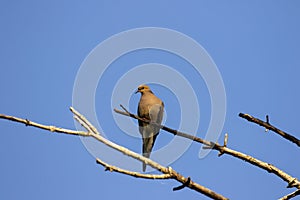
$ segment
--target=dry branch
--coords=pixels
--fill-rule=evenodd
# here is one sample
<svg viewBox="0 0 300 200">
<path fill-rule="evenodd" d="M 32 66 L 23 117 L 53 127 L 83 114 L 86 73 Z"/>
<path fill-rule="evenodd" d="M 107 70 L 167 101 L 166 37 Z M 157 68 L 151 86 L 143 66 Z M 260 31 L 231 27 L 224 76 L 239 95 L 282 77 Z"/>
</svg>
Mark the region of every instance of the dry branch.
<svg viewBox="0 0 300 200">
<path fill-rule="evenodd" d="M 92 124 L 76 111 L 72 108 L 69 109 L 75 114 L 74 118 L 78 120 L 88 131 L 86 132 L 82 131 L 78 131 L 40 124 L 29 120 L 6 115 L 0 114 L 0 118 L 25 124 L 27 126 L 31 126 L 53 132 L 61 133 L 65 134 L 83 136 L 87 137 L 88 136 L 92 137 L 116 150 L 147 164 L 163 173 L 162 175 L 146 174 L 142 174 L 122 169 L 108 164 L 97 158 L 97 163 L 102 165 L 107 170 L 129 175 L 134 177 L 152 179 L 174 179 L 182 183 L 182 185 L 173 189 L 176 190 L 188 187 L 205 195 L 214 199 L 226 199 L 226 198 L 194 182 L 189 178 L 184 177 L 171 168 L 166 168 L 155 162 L 138 154 L 137 154 L 102 137 Z M 129 112 L 123 107 L 126 112 L 121 111 L 114 109 L 117 113 L 141 120 L 147 123 L 150 123 L 160 127 L 162 129 L 175 135 L 187 138 L 207 146 L 204 147 L 219 151 L 219 155 L 227 154 L 245 161 L 249 163 L 276 175 L 288 183 L 288 187 L 295 187 L 299 189 L 281 199 L 288 199 L 300 194 L 300 182 L 296 179 L 283 171 L 272 165 L 240 152 L 227 148 L 227 144 L 228 136 L 225 137 L 223 146 L 213 142 L 207 141 L 197 137 L 172 129 L 165 126 L 153 123 L 146 119 L 142 119 L 135 115 Z M 286 133 L 274 127 L 267 122 L 268 126 L 261 125 L 268 129 L 273 130 L 274 128 L 286 134 Z"/>
<path fill-rule="evenodd" d="M 116 172 L 131 176 L 138 178 L 151 179 L 168 179 L 172 178 L 172 175 L 170 174 L 158 174 L 160 175 L 154 174 L 143 174 L 138 172 L 128 171 L 130 170 L 125 170 L 115 166 L 110 165 L 107 163 L 98 158 L 96 158 L 96 163 L 101 165 L 106 168 L 104 169 L 107 171 L 114 172 L 112 171 Z"/>
<path fill-rule="evenodd" d="M 142 174 L 122 169 L 108 164 L 104 162 L 98 158 L 96 159 L 97 163 L 105 167 L 106 170 L 113 171 L 124 174 L 129 175 L 134 177 L 152 179 L 172 179 L 176 180 L 184 185 L 184 186 L 201 193 L 213 199 L 226 200 L 227 198 L 191 180 L 190 177 L 186 178 L 174 170 L 170 167 L 165 167 L 154 161 L 134 152 L 133 152 L 128 149 L 114 143 L 101 136 L 101 135 L 92 124 L 73 108 L 71 107 L 70 109 L 75 116 L 74 117 L 79 123 L 87 129 L 87 132 L 82 131 L 78 131 L 40 124 L 29 120 L 6 115 L 0 113 L 0 118 L 16 122 L 25 124 L 27 126 L 31 126 L 53 132 L 88 137 L 92 137 L 96 139 L 104 144 L 133 158 L 145 163 L 150 166 L 158 170 L 164 174 L 159 175 L 147 174 Z"/>
<path fill-rule="evenodd" d="M 73 108 L 71 107 L 70 109 L 73 113 L 76 120 L 89 132 L 91 137 L 93 137 L 104 144 L 118 151 L 123 153 L 128 156 L 145 163 L 146 164 L 156 169 L 164 174 L 168 174 L 172 177 L 171 178 L 176 180 L 181 183 L 184 184 L 191 189 L 199 192 L 211 198 L 223 200 L 228 199 L 223 196 L 197 183 L 193 182 L 190 178 L 186 178 L 174 170 L 170 167 L 167 168 L 152 160 L 142 156 L 128 149 L 114 143 L 102 137 L 95 127 L 90 124 L 87 119 Z"/>
<path fill-rule="evenodd" d="M 24 119 L 12 116 L 1 114 L 0 113 L 0 118 L 16 122 L 25 124 L 25 126 L 30 126 L 35 127 L 41 129 L 47 130 L 51 132 L 54 132 L 67 134 L 74 135 L 85 136 L 89 136 L 88 133 L 82 131 L 78 131 L 62 128 L 57 127 L 50 125 L 45 125 L 34 122 L 27 119 Z"/>
<path fill-rule="evenodd" d="M 287 187 L 295 187 L 299 189 L 300 189 L 300 182 L 295 178 L 271 164 L 264 162 L 249 155 L 231 149 L 227 147 L 226 146 L 228 138 L 225 137 L 224 142 L 225 145 L 223 146 L 216 143 L 199 138 L 167 127 L 166 126 L 153 123 L 146 119 L 139 118 L 138 116 L 131 113 L 126 110 L 125 111 L 125 112 L 115 109 L 114 110 L 116 113 L 131 117 L 137 119 L 144 121 L 144 122 L 153 124 L 159 126 L 161 129 L 173 134 L 174 135 L 180 136 L 189 139 L 207 146 L 203 148 L 208 148 L 219 151 L 219 155 L 226 154 L 227 154 L 245 161 L 253 165 L 265 170 L 270 173 L 274 174 L 289 184 Z"/>
<path fill-rule="evenodd" d="M 268 114 L 266 118 L 267 120 L 267 122 L 265 122 L 248 114 L 240 113 L 239 112 L 239 117 L 243 118 L 249 121 L 257 124 L 266 128 L 266 130 L 271 130 L 276 133 L 283 137 L 284 138 L 294 143 L 299 147 L 300 147 L 300 140 L 292 135 L 285 132 L 277 128 L 269 123 L 269 118 Z"/>
<path fill-rule="evenodd" d="M 298 190 L 297 190 L 279 199 L 282 200 L 287 200 L 295 197 L 299 195 L 300 195 L 300 189 Z"/>
</svg>

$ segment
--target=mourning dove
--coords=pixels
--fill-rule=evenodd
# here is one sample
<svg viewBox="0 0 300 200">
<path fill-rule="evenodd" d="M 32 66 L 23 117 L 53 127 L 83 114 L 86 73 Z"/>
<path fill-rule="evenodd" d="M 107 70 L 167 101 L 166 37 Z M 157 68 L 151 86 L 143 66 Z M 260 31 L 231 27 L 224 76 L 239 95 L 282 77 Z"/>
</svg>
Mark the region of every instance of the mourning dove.
<svg viewBox="0 0 300 200">
<path fill-rule="evenodd" d="M 151 90 L 149 86 L 145 85 L 140 85 L 137 90 L 136 93 L 141 93 L 141 97 L 138 106 L 138 115 L 140 118 L 144 118 L 152 121 L 152 122 L 156 122 L 157 124 L 161 124 L 163 118 L 164 106 L 163 102 L 157 97 L 154 94 Z M 149 124 L 139 120 L 138 122 L 139 124 L 139 131 L 142 136 L 143 142 L 143 146 L 142 150 L 143 156 L 149 158 L 155 141 L 160 129 L 160 128 L 154 125 Z M 147 170 L 146 169 L 146 165 L 147 164 L 143 163 L 143 171 Z"/>
</svg>

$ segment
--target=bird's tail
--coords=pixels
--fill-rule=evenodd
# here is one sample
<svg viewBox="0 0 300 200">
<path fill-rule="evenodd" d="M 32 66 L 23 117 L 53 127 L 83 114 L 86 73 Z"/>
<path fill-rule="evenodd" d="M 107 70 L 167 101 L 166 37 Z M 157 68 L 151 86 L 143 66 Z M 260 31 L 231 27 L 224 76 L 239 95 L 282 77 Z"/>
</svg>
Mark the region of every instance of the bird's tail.
<svg viewBox="0 0 300 200">
<path fill-rule="evenodd" d="M 154 144 L 155 137 L 149 137 L 147 138 L 143 138 L 143 156 L 147 158 L 149 158 Z M 144 173 L 146 169 L 146 165 L 144 162 L 143 164 L 143 171 Z"/>
</svg>

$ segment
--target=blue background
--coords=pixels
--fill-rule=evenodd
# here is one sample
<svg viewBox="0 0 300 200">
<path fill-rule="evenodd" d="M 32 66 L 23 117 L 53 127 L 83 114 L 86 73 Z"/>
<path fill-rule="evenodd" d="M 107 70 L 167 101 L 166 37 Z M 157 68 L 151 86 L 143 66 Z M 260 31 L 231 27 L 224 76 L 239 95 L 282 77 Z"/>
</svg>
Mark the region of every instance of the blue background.
<svg viewBox="0 0 300 200">
<path fill-rule="evenodd" d="M 299 91 L 300 57 L 299 1 L 294 0 L 288 1 L 191 1 L 183 3 L 176 1 L 146 1 L 109 1 L 105 1 L 1 1 L 0 12 L 0 64 L 1 68 L 0 79 L 0 113 L 26 118 L 42 123 L 74 129 L 72 116 L 68 109 L 72 104 L 72 92 L 76 74 L 83 60 L 94 47 L 107 38 L 122 31 L 134 28 L 150 26 L 164 27 L 179 31 L 193 38 L 205 48 L 218 66 L 225 85 L 227 97 L 227 115 L 220 142 L 227 131 L 229 135 L 229 147 L 271 163 L 295 177 L 300 177 L 299 158 L 299 147 L 270 132 L 265 133 L 264 129 L 239 118 L 237 113 L 245 112 L 264 119 L 267 113 L 270 117 L 271 123 L 299 138 Z M 121 199 L 137 198 L 150 199 L 205 199 L 206 197 L 187 188 L 174 193 L 171 189 L 179 184 L 171 180 L 142 180 L 114 173 L 104 172 L 102 167 L 95 164 L 95 160 L 86 150 L 78 137 L 56 134 L 2 120 L 0 124 L 1 139 L 0 144 L 0 199 Z M 242 161 L 226 155 L 219 158 L 216 152 L 212 152 L 202 160 L 198 159 L 199 145 L 194 143 L 181 158 L 171 165 L 176 170 L 186 176 L 191 176 L 193 180 L 231 199 L 277 199 L 294 190 L 285 188 L 287 184 L 277 177 Z M 114 124 L 109 102 L 97 106 L 99 117 L 107 130 L 111 129 L 113 140 L 140 153 L 140 140 L 123 141 L 120 131 Z M 171 109 L 179 103 L 169 103 L 174 96 L 165 92 L 159 87 L 154 87 L 155 93 L 163 98 L 172 115 L 177 113 L 178 109 Z M 201 118 L 205 131 L 209 118 L 209 95 L 204 89 Z M 107 78 L 106 85 L 100 85 L 96 98 L 102 93 L 109 92 L 115 83 Z M 142 52 L 150 55 L 144 62 L 159 61 L 157 52 Z M 127 65 L 138 63 L 139 53 L 124 60 Z M 158 137 L 157 148 L 173 137 L 169 136 Z M 138 95 L 132 98 L 130 110 L 135 111 Z M 165 55 L 164 59 L 171 65 L 176 59 Z M 166 123 L 176 129 L 176 123 Z M 107 110 L 102 113 L 100 107 Z M 100 117 L 106 113 L 108 117 Z"/>
</svg>

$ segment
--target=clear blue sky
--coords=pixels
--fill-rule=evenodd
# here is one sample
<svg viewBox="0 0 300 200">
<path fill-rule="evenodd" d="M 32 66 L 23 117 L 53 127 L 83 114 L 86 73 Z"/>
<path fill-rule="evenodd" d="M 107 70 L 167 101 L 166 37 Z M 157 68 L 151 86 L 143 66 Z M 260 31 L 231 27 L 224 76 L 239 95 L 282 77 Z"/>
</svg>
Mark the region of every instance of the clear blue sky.
<svg viewBox="0 0 300 200">
<path fill-rule="evenodd" d="M 2 1 L 0 8 L 0 64 L 1 68 L 0 79 L 0 113 L 26 118 L 42 123 L 75 129 L 72 116 L 68 109 L 72 104 L 72 92 L 77 72 L 87 55 L 101 42 L 113 35 L 133 28 L 150 27 L 161 27 L 176 30 L 192 38 L 204 47 L 217 65 L 224 82 L 227 99 L 227 110 L 225 123 L 220 140 L 229 132 L 229 147 L 251 155 L 275 165 L 293 176 L 300 178 L 299 157 L 299 149 L 293 144 L 272 133 L 265 133 L 264 129 L 239 118 L 237 113 L 245 112 L 263 119 L 267 113 L 270 117 L 271 123 L 299 138 L 300 129 L 298 125 L 300 97 L 299 93 L 300 55 L 299 1 L 294 0 L 288 1 L 192 1 L 188 3 L 179 3 L 175 1 L 154 1 L 142 3 L 138 1 L 113 1 L 108 2 L 86 1 Z M 162 181 L 142 180 L 114 173 L 104 172 L 102 167 L 95 164 L 95 159 L 85 148 L 78 137 L 52 133 L 1 120 L 0 125 L 1 138 L 0 143 L 0 199 L 127 199 L 131 198 L 156 199 L 206 199 L 206 197 L 188 189 L 173 192 L 172 188 L 179 185 L 173 180 Z M 244 162 L 226 155 L 219 158 L 216 152 L 212 152 L 202 160 L 198 158 L 200 145 L 194 144 L 176 161 L 170 165 L 185 176 L 191 176 L 193 180 L 231 199 L 276 199 L 294 190 L 284 188 L 288 185 L 277 177 Z M 150 50 L 126 55 L 116 61 L 98 85 L 95 104 L 98 118 L 106 135 L 116 142 L 140 153 L 140 140 L 124 136 L 114 121 L 110 99 L 113 87 L 122 74 L 140 64 L 153 62 L 165 64 L 175 68 L 186 63 L 179 59 L 162 52 L 154 52 Z M 200 104 L 201 117 L 198 137 L 203 137 L 208 126 L 210 107 L 209 95 L 203 81 L 199 81 L 199 86 L 195 86 Z M 168 117 L 166 124 L 174 128 L 178 128 L 179 111 L 178 102 L 173 100 L 174 95 L 154 85 L 154 92 L 165 101 Z M 173 138 L 167 134 L 160 134 L 155 148 L 161 148 Z M 139 96 L 132 96 L 130 110 L 135 111 Z M 182 73 L 193 74 L 184 69 Z"/>
</svg>

